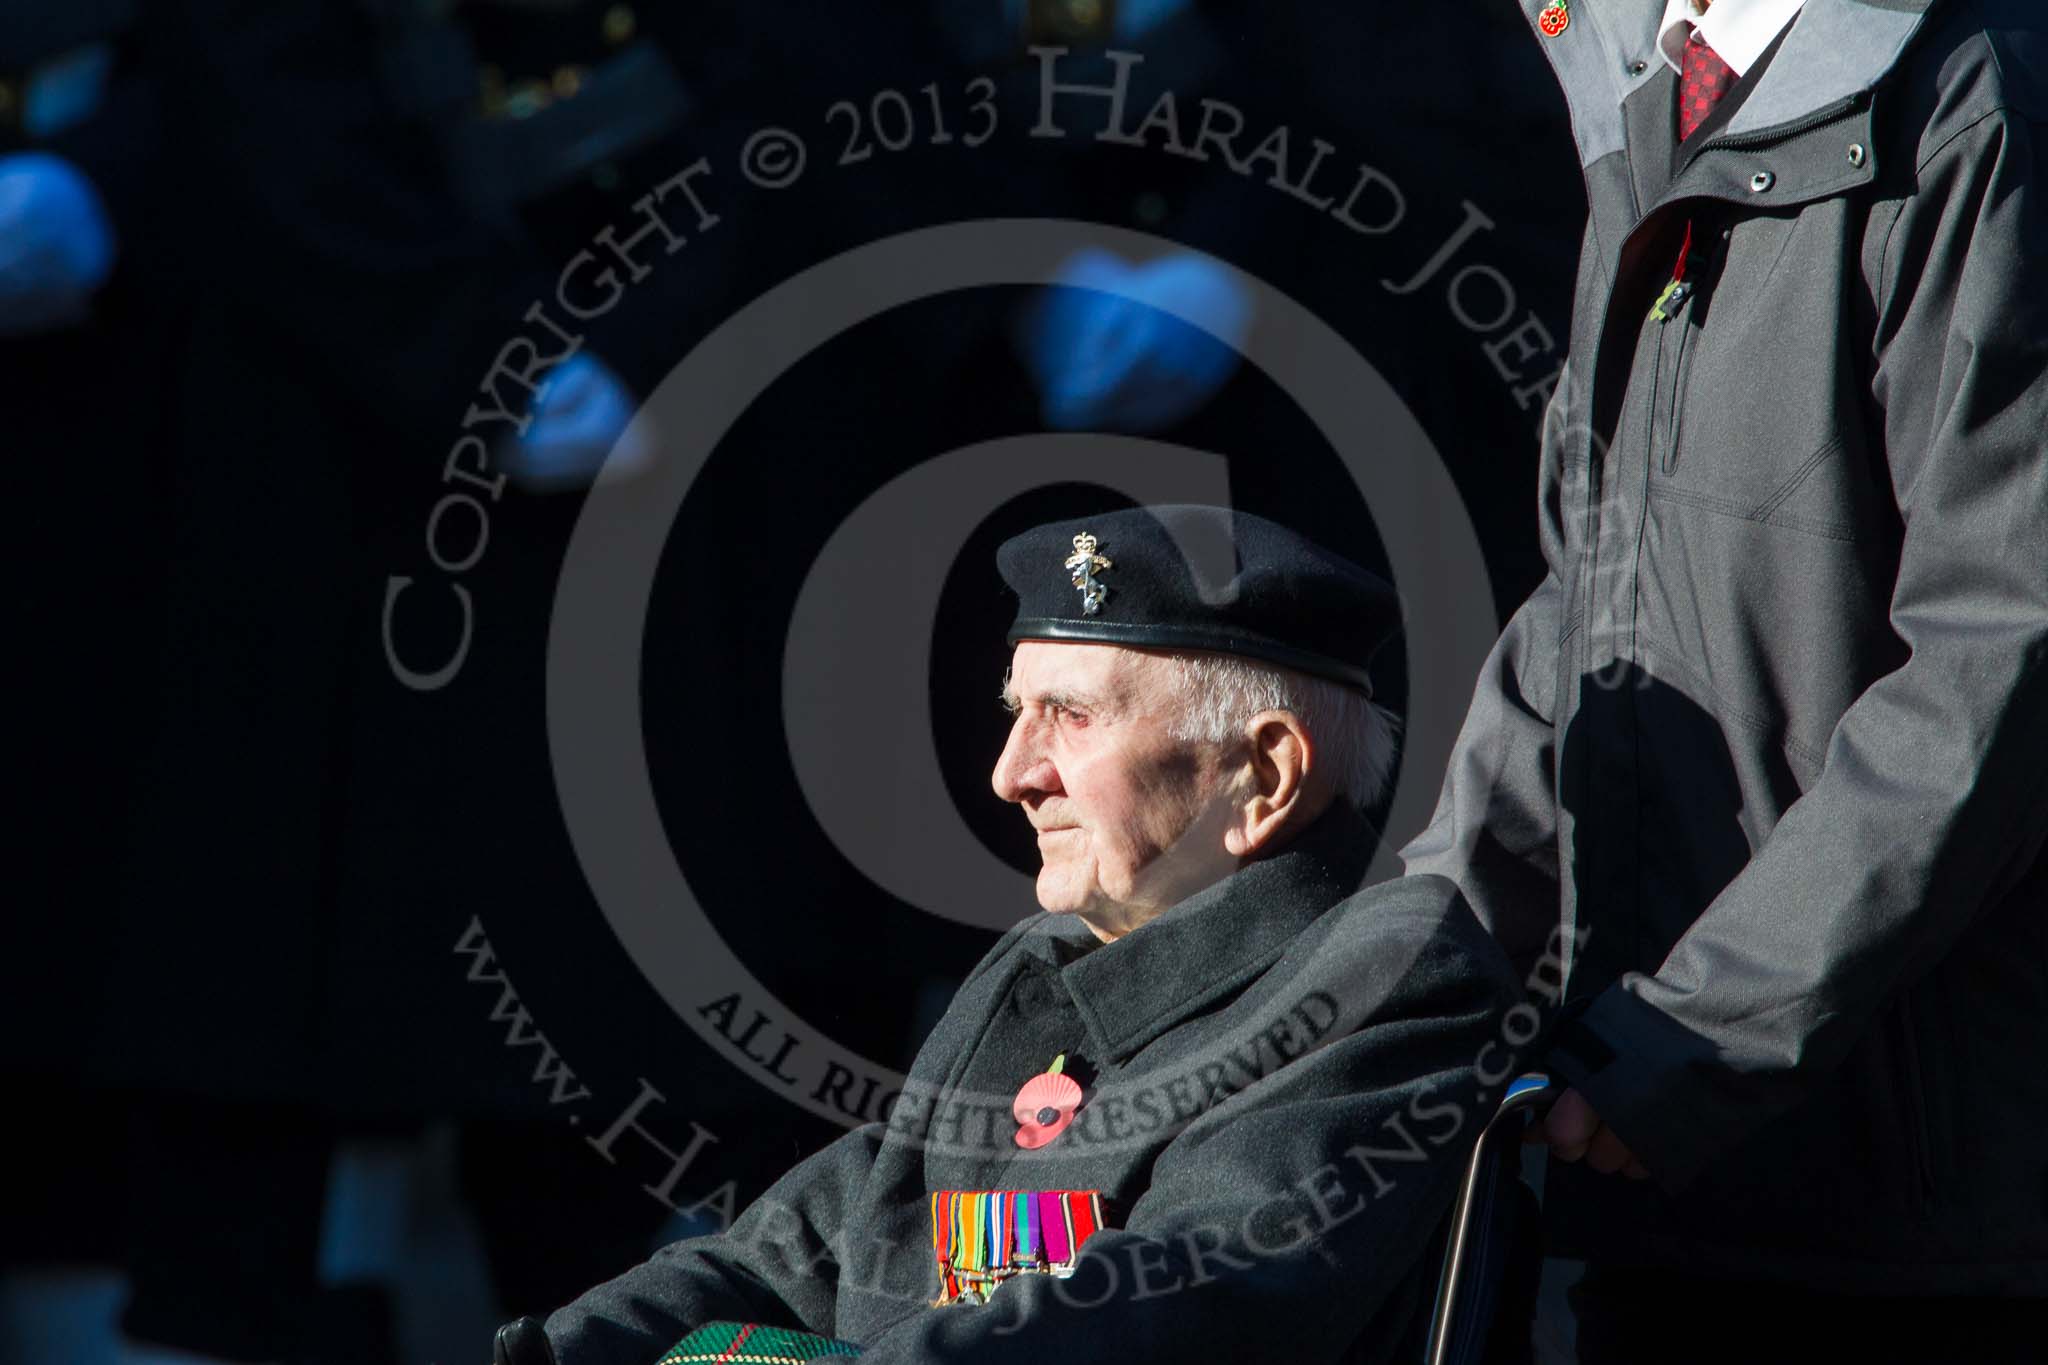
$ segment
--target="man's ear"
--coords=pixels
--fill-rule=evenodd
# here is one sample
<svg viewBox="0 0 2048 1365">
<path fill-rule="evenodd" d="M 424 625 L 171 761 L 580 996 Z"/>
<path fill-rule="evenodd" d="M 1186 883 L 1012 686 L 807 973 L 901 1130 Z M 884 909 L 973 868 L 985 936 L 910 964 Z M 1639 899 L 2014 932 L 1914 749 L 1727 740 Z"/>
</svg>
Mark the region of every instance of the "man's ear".
<svg viewBox="0 0 2048 1365">
<path fill-rule="evenodd" d="M 1246 727 L 1248 746 L 1246 773 L 1249 789 L 1225 838 L 1226 849 L 1236 857 L 1247 858 L 1271 850 L 1279 840 L 1318 815 L 1328 799 L 1321 780 L 1311 781 L 1317 755 L 1310 734 L 1297 715 L 1289 711 L 1269 710 L 1254 716 Z"/>
</svg>

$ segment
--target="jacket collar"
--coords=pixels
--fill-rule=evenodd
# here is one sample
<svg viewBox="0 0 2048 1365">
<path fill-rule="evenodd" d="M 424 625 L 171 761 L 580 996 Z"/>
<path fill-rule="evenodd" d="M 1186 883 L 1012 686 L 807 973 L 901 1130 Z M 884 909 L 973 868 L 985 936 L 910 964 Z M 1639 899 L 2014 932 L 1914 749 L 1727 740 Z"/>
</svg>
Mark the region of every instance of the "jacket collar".
<svg viewBox="0 0 2048 1365">
<path fill-rule="evenodd" d="M 1074 1000 L 1098 1057 L 1119 1062 L 1182 1020 L 1233 993 L 1269 966 L 1306 927 L 1361 886 L 1379 840 L 1375 829 L 1347 804 L 1339 801 L 1279 854 L 1250 864 L 1123 937 L 1073 956 L 1087 931 L 1079 925 L 1063 925 L 1046 936 L 1041 955 L 1060 965 L 1061 980 Z"/>
<path fill-rule="evenodd" d="M 1757 87 L 1725 130 L 1725 136 L 1738 137 L 1788 127 L 1854 96 L 1867 94 L 1889 73 L 1920 26 L 1933 0 L 1807 0 Z"/>
<path fill-rule="evenodd" d="M 1806 0 L 1770 68 L 1721 137 L 1744 137 L 1789 127 L 1876 86 L 1894 65 L 1936 0 Z M 1526 15 L 1566 94 L 1583 165 L 1587 166 L 1625 147 L 1622 102 L 1664 67 L 1657 42 L 1664 7 L 1639 0 L 1569 0 L 1569 25 L 1555 37 L 1544 36 L 1535 23 L 1551 0 L 1520 0 Z"/>
</svg>

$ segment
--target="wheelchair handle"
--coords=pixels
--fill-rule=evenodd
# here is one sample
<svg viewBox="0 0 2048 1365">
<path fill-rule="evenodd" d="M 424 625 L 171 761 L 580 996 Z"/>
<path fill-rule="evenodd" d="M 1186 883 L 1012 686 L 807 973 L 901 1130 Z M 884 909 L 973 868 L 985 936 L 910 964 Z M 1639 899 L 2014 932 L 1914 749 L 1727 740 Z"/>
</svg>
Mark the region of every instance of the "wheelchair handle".
<svg viewBox="0 0 2048 1365">
<path fill-rule="evenodd" d="M 1426 1365 L 1449 1365 L 1452 1340 L 1451 1327 L 1459 1292 L 1466 1276 L 1468 1247 L 1479 1186 L 1485 1172 L 1485 1163 L 1497 1151 L 1502 1133 L 1512 1130 L 1518 1137 L 1528 1124 L 1546 1113 L 1564 1088 L 1544 1073 L 1528 1073 L 1513 1081 L 1475 1146 L 1451 1211 L 1450 1233 L 1423 1359 Z"/>
</svg>

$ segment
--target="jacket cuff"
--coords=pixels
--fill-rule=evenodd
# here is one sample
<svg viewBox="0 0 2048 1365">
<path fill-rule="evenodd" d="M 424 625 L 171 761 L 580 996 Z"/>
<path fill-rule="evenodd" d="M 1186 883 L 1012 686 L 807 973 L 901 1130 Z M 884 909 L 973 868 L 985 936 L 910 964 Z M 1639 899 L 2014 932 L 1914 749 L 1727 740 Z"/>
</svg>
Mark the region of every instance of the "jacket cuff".
<svg viewBox="0 0 2048 1365">
<path fill-rule="evenodd" d="M 1566 1007 L 1555 1028 L 1546 1058 L 1549 1069 L 1583 1094 L 1601 1118 L 1649 1171 L 1652 1179 L 1669 1192 L 1681 1191 L 1722 1148 L 1715 1122 L 1698 1105 L 1698 1096 L 1686 1082 L 1717 1063 L 1711 1045 L 1616 983 L 1599 994 Z"/>
</svg>

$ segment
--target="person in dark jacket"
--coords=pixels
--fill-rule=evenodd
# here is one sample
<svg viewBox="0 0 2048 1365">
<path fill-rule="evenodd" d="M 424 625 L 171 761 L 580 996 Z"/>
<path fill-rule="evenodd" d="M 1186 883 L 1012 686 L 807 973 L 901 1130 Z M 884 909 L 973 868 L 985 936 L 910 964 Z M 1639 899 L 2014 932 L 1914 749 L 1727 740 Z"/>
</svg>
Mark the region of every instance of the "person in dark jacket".
<svg viewBox="0 0 2048 1365">
<path fill-rule="evenodd" d="M 706 1324 L 730 1320 L 841 1338 L 873 1361 L 1267 1359 L 1276 1335 L 1300 1361 L 1413 1359 L 1434 1273 L 1423 1255 L 1491 1105 L 1477 1065 L 1520 996 L 1502 954 L 1445 880 L 1407 877 L 1358 892 L 1378 839 L 1360 813 L 1387 778 L 1391 729 L 1366 692 L 1365 660 L 1397 619 L 1392 591 L 1373 577 L 1260 517 L 1185 506 L 1131 510 L 1038 528 L 1004 544 L 998 561 L 1021 602 L 1005 699 L 1016 719 L 992 783 L 1040 832 L 1040 905 L 974 969 L 922 1051 L 886 1120 L 851 1132 L 796 1167 L 722 1234 L 682 1241 L 550 1316 L 500 1333 L 499 1360 L 643 1365 Z"/>
<path fill-rule="evenodd" d="M 1574 952 L 1549 1063 L 1571 1086 L 1550 1117 L 1552 1226 L 1564 1250 L 1588 1258 L 1579 1333 L 1585 1360 L 1750 1357 L 1777 1342 L 1745 1314 L 1700 1314 L 1706 1304 L 1784 1305 L 1837 1357 L 1952 1354 L 1912 1333 L 2024 1319 L 2048 1292 L 2048 1150 L 2038 1120 L 2048 1109 L 2048 780 L 2048 24 L 2038 6 L 1990 0 L 1837 0 L 1655 5 L 1525 0 L 1525 11 L 1566 92 L 1590 195 L 1568 364 L 1545 422 L 1540 501 L 1548 578 L 1514 616 L 1484 668 L 1434 821 L 1405 851 L 1409 870 L 1449 876 L 1512 952 L 1525 958 L 1561 918 Z"/>
</svg>

